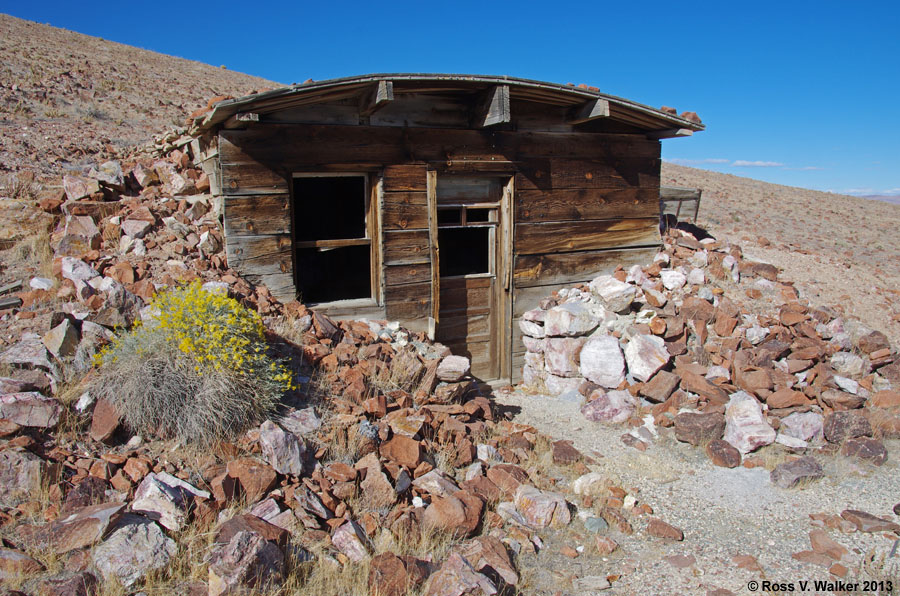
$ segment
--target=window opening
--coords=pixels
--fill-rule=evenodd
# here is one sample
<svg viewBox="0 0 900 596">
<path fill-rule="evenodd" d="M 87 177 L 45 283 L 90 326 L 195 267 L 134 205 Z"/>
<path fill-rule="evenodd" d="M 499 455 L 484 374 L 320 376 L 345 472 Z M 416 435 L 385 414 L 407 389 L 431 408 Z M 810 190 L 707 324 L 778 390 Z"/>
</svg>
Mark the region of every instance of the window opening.
<svg viewBox="0 0 900 596">
<path fill-rule="evenodd" d="M 438 208 L 438 240 L 441 251 L 440 266 L 441 277 L 493 274 L 491 253 L 496 226 L 496 208 L 484 207 L 473 208 L 463 205 L 456 206 L 442 206 Z"/>
<path fill-rule="evenodd" d="M 298 284 L 302 300 L 308 303 L 318 303 L 372 297 L 371 262 L 372 254 L 367 215 L 369 207 L 366 179 L 365 175 L 296 175 L 293 180 L 294 214 L 294 233 Z"/>
</svg>

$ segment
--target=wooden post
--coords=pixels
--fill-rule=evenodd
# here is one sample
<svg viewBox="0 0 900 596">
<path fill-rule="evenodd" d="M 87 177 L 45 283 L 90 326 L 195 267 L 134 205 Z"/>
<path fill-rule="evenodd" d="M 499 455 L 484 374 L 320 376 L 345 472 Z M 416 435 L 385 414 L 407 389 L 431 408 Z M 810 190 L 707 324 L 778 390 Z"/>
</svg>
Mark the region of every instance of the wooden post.
<svg viewBox="0 0 900 596">
<path fill-rule="evenodd" d="M 437 170 L 427 170 L 426 200 L 428 212 L 429 243 L 431 266 L 431 304 L 432 312 L 431 317 L 435 325 L 439 324 L 440 298 L 440 255 L 438 239 L 437 212 Z"/>
</svg>

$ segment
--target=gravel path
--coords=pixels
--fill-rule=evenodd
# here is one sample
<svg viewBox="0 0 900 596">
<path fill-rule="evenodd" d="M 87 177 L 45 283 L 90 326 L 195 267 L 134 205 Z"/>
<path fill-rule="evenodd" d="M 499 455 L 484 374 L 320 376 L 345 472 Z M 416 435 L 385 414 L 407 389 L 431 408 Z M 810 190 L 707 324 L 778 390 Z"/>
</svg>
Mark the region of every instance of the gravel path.
<svg viewBox="0 0 900 596">
<path fill-rule="evenodd" d="M 845 509 L 858 509 L 893 519 L 892 508 L 900 499 L 900 477 L 897 473 L 897 441 L 886 443 L 891 456 L 881 469 L 858 465 L 840 456 L 821 456 L 827 477 L 805 489 L 781 490 L 770 483 L 768 471 L 762 468 L 721 469 L 710 464 L 702 448 L 676 442 L 671 429 L 660 429 L 660 438 L 645 453 L 626 446 L 619 440 L 626 428 L 587 421 L 580 413 L 578 404 L 551 397 L 514 392 L 494 394 L 498 403 L 519 410 L 514 421 L 531 425 L 552 437 L 572 440 L 577 448 L 599 460 L 591 469 L 602 473 L 654 510 L 654 515 L 684 530 L 684 542 L 667 542 L 645 535 L 642 522 L 633 522 L 635 533 L 631 536 L 611 534 L 622 547 L 608 559 L 606 573 L 623 575 L 606 594 L 707 594 L 721 588 L 736 594 L 749 594 L 748 581 L 792 582 L 800 594 L 800 580 L 833 580 L 826 568 L 793 560 L 790 554 L 810 549 L 809 532 L 814 528 L 808 514 L 819 513 L 838 514 Z M 852 552 L 849 578 L 860 577 L 860 566 L 866 553 L 888 554 L 894 542 L 881 534 L 847 533 L 826 529 L 830 536 Z M 761 572 L 738 568 L 732 557 L 752 554 L 763 568 Z M 695 563 L 679 568 L 664 558 L 674 555 L 693 556 Z M 779 445 L 760 451 L 765 458 L 778 458 L 786 454 Z M 883 571 L 900 580 L 895 557 Z M 811 585 L 806 593 L 815 593 Z"/>
</svg>

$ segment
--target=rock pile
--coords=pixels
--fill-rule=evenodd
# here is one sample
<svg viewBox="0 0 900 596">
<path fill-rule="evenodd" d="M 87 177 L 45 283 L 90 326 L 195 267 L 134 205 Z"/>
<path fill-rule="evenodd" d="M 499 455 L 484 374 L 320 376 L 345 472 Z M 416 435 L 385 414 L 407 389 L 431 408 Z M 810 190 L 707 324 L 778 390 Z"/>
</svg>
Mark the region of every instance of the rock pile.
<svg viewBox="0 0 900 596">
<path fill-rule="evenodd" d="M 779 280 L 776 267 L 743 258 L 740 248 L 709 239 L 699 242 L 684 233 L 667 238 L 665 248 L 649 266 L 634 266 L 555 293 L 519 320 L 526 349 L 523 382 L 529 389 L 586 401 L 582 411 L 589 420 L 610 423 L 630 423 L 635 427 L 622 439 L 642 450 L 654 439 L 656 426 L 673 427 L 677 440 L 705 446 L 714 464 L 732 467 L 741 463 L 741 457 L 775 441 L 800 454 L 827 443 L 844 454 L 881 465 L 888 456 L 879 438 L 900 436 L 900 360 L 883 333 L 842 317 L 836 310 L 812 306 L 800 298 L 790 283 Z M 773 471 L 773 481 L 785 487 L 822 475 L 817 462 L 800 460 L 791 469 Z"/>
<path fill-rule="evenodd" d="M 28 323 L 31 331 L 0 353 L 6 376 L 0 380 L 0 522 L 7 531 L 0 557 L 1 577 L 25 577 L 27 591 L 46 594 L 96 593 L 104 583 L 116 582 L 135 590 L 149 575 L 164 576 L 184 553 L 198 552 L 191 533 L 215 536 L 211 548 L 200 551 L 209 574 L 204 582 L 184 578 L 174 587 L 179 593 L 236 594 L 283 582 L 301 565 L 323 566 L 334 571 L 368 561 L 372 594 L 405 594 L 410 586 L 423 586 L 428 595 L 494 594 L 520 583 L 515 556 L 541 549 L 540 533 L 571 525 L 573 505 L 533 463 L 537 443 L 548 443 L 533 428 L 496 419 L 490 403 L 469 375 L 469 361 L 386 321 L 334 321 L 295 302 L 283 305 L 229 270 L 222 249 L 222 237 L 203 173 L 192 166 L 188 143 L 169 137 L 166 156 L 127 167 L 110 161 L 65 178 L 60 196 L 43 198 L 40 207 L 59 218 L 52 240 L 54 277 L 36 277 L 17 295 L 23 304 L 0 313 L 7 326 Z M 226 291 L 263 315 L 272 328 L 289 330 L 291 341 L 280 339 L 281 348 L 291 355 L 304 385 L 274 418 L 212 454 L 192 461 L 170 444 L 132 435 L 110 403 L 95 400 L 84 388 L 94 354 L 120 330 L 148 315 L 146 303 L 161 288 L 199 277 L 210 291 Z M 648 509 L 613 501 L 592 521 L 632 533 L 629 515 L 646 515 Z M 384 544 L 427 544 L 431 536 L 445 536 L 454 545 L 445 555 L 384 551 Z M 585 458 L 568 443 L 552 445 L 553 462 L 585 471 Z M 65 572 L 49 574 L 38 560 L 43 552 L 64 559 Z M 586 504 L 607 493 L 607 486 L 596 482 L 579 496 Z M 613 539 L 600 535 L 597 550 L 606 555 L 617 547 Z"/>
</svg>

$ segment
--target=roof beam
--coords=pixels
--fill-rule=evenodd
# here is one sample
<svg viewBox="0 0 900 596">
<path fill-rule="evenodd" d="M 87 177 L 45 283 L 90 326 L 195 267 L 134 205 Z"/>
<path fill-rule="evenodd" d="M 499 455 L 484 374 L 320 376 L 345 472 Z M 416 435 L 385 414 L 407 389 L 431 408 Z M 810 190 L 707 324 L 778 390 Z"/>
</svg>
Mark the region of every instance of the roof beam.
<svg viewBox="0 0 900 596">
<path fill-rule="evenodd" d="M 567 123 L 573 125 L 580 124 L 600 118 L 610 117 L 610 108 L 608 100 L 597 98 L 599 99 L 590 100 L 569 110 L 567 118 Z"/>
<path fill-rule="evenodd" d="M 674 128 L 672 129 L 667 129 L 651 131 L 646 133 L 646 137 L 649 139 L 661 139 L 681 137 L 691 136 L 693 135 L 693 131 L 689 129 L 679 128 Z"/>
<path fill-rule="evenodd" d="M 511 122 L 510 97 L 510 85 L 494 85 L 482 92 L 472 111 L 472 126 L 476 128 L 482 128 Z"/>
<path fill-rule="evenodd" d="M 361 96 L 359 108 L 359 113 L 360 117 L 367 117 L 374 113 L 389 103 L 394 100 L 393 82 L 382 80 L 376 83 Z"/>
<path fill-rule="evenodd" d="M 246 112 L 241 113 L 237 113 L 227 119 L 224 124 L 223 127 L 227 129 L 235 129 L 246 128 L 248 125 L 258 123 L 260 119 L 258 113 Z"/>
</svg>

